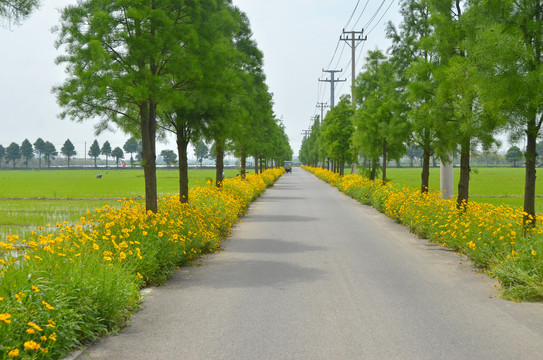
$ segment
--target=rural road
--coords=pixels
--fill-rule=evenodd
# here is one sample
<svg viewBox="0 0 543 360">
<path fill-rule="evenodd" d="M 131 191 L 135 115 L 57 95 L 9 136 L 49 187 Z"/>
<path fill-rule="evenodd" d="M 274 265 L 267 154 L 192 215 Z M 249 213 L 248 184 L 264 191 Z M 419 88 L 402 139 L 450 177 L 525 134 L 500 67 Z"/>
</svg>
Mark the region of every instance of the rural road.
<svg viewBox="0 0 543 360">
<path fill-rule="evenodd" d="M 253 203 L 248 213 L 234 229 L 231 237 L 223 243 L 225 250 L 201 260 L 200 266 L 181 268 L 165 286 L 154 288 L 145 298 L 142 309 L 132 317 L 130 325 L 121 333 L 107 337 L 77 356 L 76 360 L 99 359 L 117 360 L 156 359 L 248 359 L 433 359 L 543 359 L 543 305 L 510 302 L 500 299 L 493 280 L 475 272 L 462 257 L 411 235 L 406 229 L 369 207 L 363 206 L 301 169 L 295 168 L 292 174 L 286 174 L 258 200 Z"/>
</svg>

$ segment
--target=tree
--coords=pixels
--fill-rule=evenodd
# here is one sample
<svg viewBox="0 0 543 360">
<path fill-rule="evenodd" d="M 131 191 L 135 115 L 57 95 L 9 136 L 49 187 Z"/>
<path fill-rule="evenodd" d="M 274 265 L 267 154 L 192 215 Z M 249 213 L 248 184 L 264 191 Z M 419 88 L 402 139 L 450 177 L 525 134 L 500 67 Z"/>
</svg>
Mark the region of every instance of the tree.
<svg viewBox="0 0 543 360">
<path fill-rule="evenodd" d="M 74 146 L 70 140 L 68 138 L 63 145 L 62 149 L 61 147 L 61 152 L 67 159 L 67 164 L 69 168 L 70 166 L 70 159 L 77 154 Z"/>
<path fill-rule="evenodd" d="M 419 156 L 422 161 L 421 184 L 421 193 L 428 193 L 430 170 L 430 160 L 436 152 L 441 155 L 447 151 L 452 145 L 442 140 L 446 138 L 448 123 L 438 123 L 434 114 L 440 111 L 439 106 L 436 101 L 436 94 L 437 82 L 434 75 L 434 71 L 439 65 L 439 57 L 435 44 L 434 29 L 430 17 L 430 5 L 428 0 L 401 0 L 401 11 L 403 20 L 398 29 L 390 22 L 387 29 L 387 37 L 391 38 L 393 42 L 391 49 L 392 57 L 391 61 L 395 64 L 400 82 L 402 100 L 406 105 L 406 119 L 410 125 L 412 134 L 409 142 L 422 150 Z M 411 167 L 413 163 L 413 158 L 410 154 Z"/>
<path fill-rule="evenodd" d="M 67 65 L 68 79 L 54 90 L 63 109 L 61 116 L 78 121 L 94 118 L 101 119 L 97 129 L 102 130 L 108 128 L 110 123 L 114 123 L 124 130 L 142 138 L 142 164 L 144 169 L 146 209 L 157 213 L 156 151 L 157 115 L 160 111 L 159 104 L 168 105 L 176 96 L 176 92 L 189 84 L 175 75 L 196 64 L 185 62 L 186 49 L 198 40 L 191 28 L 191 23 L 200 16 L 200 7 L 190 5 L 183 1 L 167 0 L 161 2 L 136 0 L 116 1 L 88 0 L 65 8 L 62 12 L 60 25 L 57 30 L 58 36 L 57 46 L 65 49 L 67 54 L 58 57 L 56 62 Z"/>
<path fill-rule="evenodd" d="M 101 154 L 106 156 L 106 167 L 108 167 L 108 157 L 111 156 L 112 150 L 109 141 L 105 141 L 101 149 Z"/>
<path fill-rule="evenodd" d="M 43 139 L 42 138 L 38 138 L 34 143 L 34 152 L 38 155 L 39 163 L 39 168 L 41 168 L 41 159 L 44 151 L 44 147 L 45 143 Z"/>
<path fill-rule="evenodd" d="M 20 24 L 24 20 L 31 14 L 31 12 L 38 8 L 40 1 L 38 0 L 0 0 L 0 18 L 7 19 L 8 23 L 12 22 L 16 24 Z"/>
<path fill-rule="evenodd" d="M 543 122 L 543 83 L 540 78 L 543 71 L 543 31 L 542 0 L 497 1 L 488 1 L 473 0 L 473 16 L 484 17 L 490 20 L 478 27 L 471 43 L 470 51 L 476 55 L 479 61 L 478 68 L 485 85 L 484 101 L 492 106 L 492 110 L 509 120 L 509 127 L 513 132 L 513 140 L 526 136 L 525 163 L 524 220 L 526 224 L 534 225 L 536 218 L 535 209 L 537 140 L 540 135 Z"/>
<path fill-rule="evenodd" d="M 25 139 L 22 143 L 21 146 L 20 151 L 21 149 L 21 155 L 24 159 L 24 163 L 27 168 L 28 168 L 28 164 L 30 160 L 31 159 L 32 159 L 34 155 L 33 151 L 33 147 L 29 140 Z"/>
<path fill-rule="evenodd" d="M 111 153 L 112 157 L 115 158 L 116 162 L 116 166 L 119 167 L 119 160 L 123 158 L 124 158 L 124 154 L 123 150 L 119 147 L 115 147 Z"/>
<path fill-rule="evenodd" d="M 344 174 L 344 166 L 346 162 L 351 163 L 353 156 L 351 142 L 351 138 L 354 130 L 351 117 L 353 116 L 354 111 L 349 98 L 344 96 L 339 103 L 328 112 L 323 122 L 322 135 L 328 146 L 328 156 L 337 164 L 336 169 L 342 177 Z"/>
<path fill-rule="evenodd" d="M 386 182 L 386 169 L 388 158 L 399 159 L 405 152 L 405 145 L 410 134 L 409 124 L 403 116 L 404 110 L 398 90 L 400 86 L 393 63 L 381 51 L 377 50 L 369 52 L 363 72 L 356 79 L 355 95 L 360 106 L 354 119 L 356 130 L 354 134 L 354 142 L 356 147 L 362 150 L 362 154 L 368 156 L 372 161 L 372 173 L 371 178 L 375 178 L 376 163 L 382 155 L 382 180 Z"/>
<path fill-rule="evenodd" d="M 514 167 L 517 167 L 516 163 L 517 161 L 521 161 L 523 157 L 523 154 L 519 147 L 515 146 L 511 146 L 508 150 L 505 156 L 507 161 L 512 162 Z"/>
<path fill-rule="evenodd" d="M 138 141 L 136 138 L 132 137 L 128 139 L 123 146 L 124 151 L 128 153 L 130 153 L 130 163 L 132 167 L 133 165 L 133 158 L 132 154 L 137 152 L 138 150 Z"/>
<path fill-rule="evenodd" d="M 44 143 L 43 154 L 44 158 L 46 162 L 48 168 L 50 168 L 51 164 L 51 160 L 55 158 L 58 154 L 58 153 L 55 147 L 51 142 L 47 141 Z"/>
<path fill-rule="evenodd" d="M 88 153 L 89 156 L 94 159 L 94 163 L 96 169 L 97 167 L 97 159 L 100 155 L 101 151 L 99 144 L 97 140 L 94 140 L 94 141 L 90 147 Z"/>
<path fill-rule="evenodd" d="M 6 148 L 5 150 L 4 146 L 0 145 L 0 167 L 1 167 L 3 159 L 5 158 L 6 154 Z"/>
<path fill-rule="evenodd" d="M 197 143 L 192 145 L 194 145 L 194 154 L 196 158 L 198 164 L 202 167 L 202 163 L 204 158 L 208 157 L 209 151 L 208 147 L 207 146 L 204 141 L 200 139 Z"/>
<path fill-rule="evenodd" d="M 17 143 L 13 142 L 6 148 L 6 160 L 7 162 L 11 161 L 13 165 L 13 169 L 14 167 L 15 169 L 16 161 L 21 158 L 20 146 Z"/>
<path fill-rule="evenodd" d="M 164 161 L 167 165 L 169 168 L 171 165 L 175 165 L 177 162 L 177 156 L 175 152 L 171 150 L 163 150 L 161 153 L 161 155 Z"/>
</svg>

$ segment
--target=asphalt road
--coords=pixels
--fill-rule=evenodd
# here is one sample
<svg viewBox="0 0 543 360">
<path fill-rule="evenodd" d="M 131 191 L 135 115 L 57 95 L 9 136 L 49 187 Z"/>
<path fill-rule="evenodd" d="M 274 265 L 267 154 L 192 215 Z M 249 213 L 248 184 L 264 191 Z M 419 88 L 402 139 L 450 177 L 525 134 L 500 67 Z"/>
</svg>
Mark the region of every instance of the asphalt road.
<svg viewBox="0 0 543 360">
<path fill-rule="evenodd" d="M 232 236 L 223 243 L 224 251 L 207 257 L 197 266 L 183 268 L 164 286 L 153 289 L 145 298 L 142 309 L 132 317 L 131 324 L 121 333 L 107 337 L 77 356 L 77 360 L 98 359 L 252 359 L 543 359 L 543 305 L 511 302 L 500 299 L 495 281 L 475 272 L 462 257 L 413 236 L 407 230 L 369 207 L 363 206 L 302 170 L 295 167 L 292 174 L 287 174 L 252 205 L 248 213 L 234 229 Z"/>
</svg>

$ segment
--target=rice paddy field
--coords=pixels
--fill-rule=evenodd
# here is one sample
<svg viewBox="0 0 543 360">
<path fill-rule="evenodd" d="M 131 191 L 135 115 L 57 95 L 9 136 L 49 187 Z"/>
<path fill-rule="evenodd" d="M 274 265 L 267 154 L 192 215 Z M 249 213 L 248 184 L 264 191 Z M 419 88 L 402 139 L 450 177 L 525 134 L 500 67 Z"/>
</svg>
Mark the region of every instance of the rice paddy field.
<svg viewBox="0 0 543 360">
<path fill-rule="evenodd" d="M 475 202 L 488 203 L 496 205 L 506 204 L 515 207 L 522 207 L 523 205 L 525 168 L 472 168 L 469 192 L 469 200 Z M 417 188 L 420 188 L 421 180 L 421 168 L 387 168 L 387 176 L 391 182 Z M 543 212 L 543 177 L 538 177 L 536 188 L 536 212 L 540 213 Z M 430 171 L 430 190 L 440 190 L 440 168 L 432 168 Z M 454 192 L 457 193 L 457 185 L 460 169 L 454 168 Z"/>
<path fill-rule="evenodd" d="M 49 227 L 55 228 L 57 223 L 71 223 L 77 220 L 88 210 L 93 210 L 105 205 L 116 206 L 125 198 L 141 199 L 144 192 L 144 175 L 142 169 L 124 169 L 120 170 L 112 169 L 93 169 L 91 170 L 18 170 L 0 171 L 0 240 L 4 240 L 9 235 L 17 235 L 24 237 L 41 227 L 45 229 Z M 157 174 L 158 192 L 160 196 L 179 193 L 178 169 L 158 169 Z M 204 184 L 209 180 L 215 180 L 215 169 L 194 169 L 189 171 L 189 186 Z M 225 177 L 234 176 L 238 173 L 236 169 L 225 169 Z M 96 174 L 101 174 L 102 178 L 97 178 Z"/>
</svg>

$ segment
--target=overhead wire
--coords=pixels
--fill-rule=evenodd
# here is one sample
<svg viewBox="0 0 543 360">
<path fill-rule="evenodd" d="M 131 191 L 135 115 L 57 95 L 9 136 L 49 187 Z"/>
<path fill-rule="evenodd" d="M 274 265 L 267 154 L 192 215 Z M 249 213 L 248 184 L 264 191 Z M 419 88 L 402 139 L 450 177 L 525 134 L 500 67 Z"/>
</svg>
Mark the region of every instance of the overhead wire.
<svg viewBox="0 0 543 360">
<path fill-rule="evenodd" d="M 367 35 L 371 33 L 380 23 L 384 16 L 387 14 L 394 2 L 394 0 L 391 0 L 391 1 L 387 8 L 383 14 L 379 19 L 375 25 L 366 33 Z"/>
</svg>

